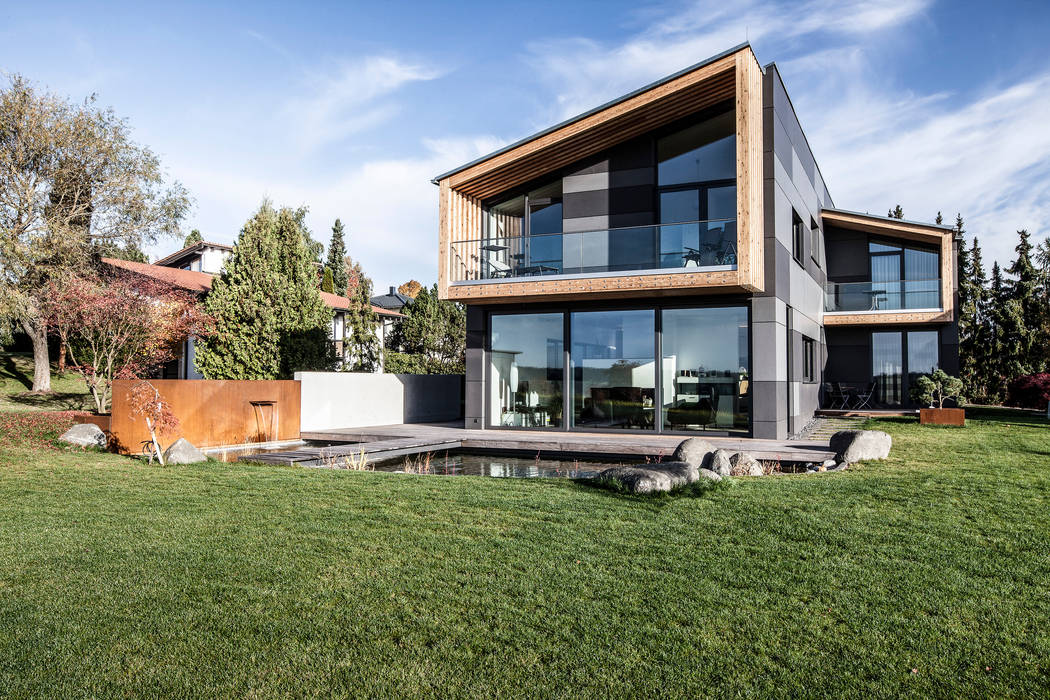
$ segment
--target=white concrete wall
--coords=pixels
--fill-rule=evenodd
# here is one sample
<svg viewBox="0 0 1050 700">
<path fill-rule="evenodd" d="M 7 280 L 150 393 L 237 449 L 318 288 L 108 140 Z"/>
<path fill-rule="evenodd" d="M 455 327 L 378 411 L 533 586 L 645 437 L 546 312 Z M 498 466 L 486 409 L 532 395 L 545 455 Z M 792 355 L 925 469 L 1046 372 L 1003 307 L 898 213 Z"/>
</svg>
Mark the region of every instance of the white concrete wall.
<svg viewBox="0 0 1050 700">
<path fill-rule="evenodd" d="M 301 430 L 306 432 L 344 428 L 352 428 L 420 422 L 441 422 L 455 420 L 461 416 L 462 394 L 462 375 L 408 375 L 344 372 L 297 372 L 293 377 L 301 382 Z"/>
</svg>

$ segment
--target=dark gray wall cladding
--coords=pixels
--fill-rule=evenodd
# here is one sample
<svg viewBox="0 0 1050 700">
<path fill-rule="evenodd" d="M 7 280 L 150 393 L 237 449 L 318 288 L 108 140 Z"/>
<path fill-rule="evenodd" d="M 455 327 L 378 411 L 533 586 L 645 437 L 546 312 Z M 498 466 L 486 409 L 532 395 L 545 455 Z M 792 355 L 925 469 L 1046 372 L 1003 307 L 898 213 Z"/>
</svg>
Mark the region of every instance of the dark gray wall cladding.
<svg viewBox="0 0 1050 700">
<path fill-rule="evenodd" d="M 829 279 L 836 282 L 857 282 L 870 280 L 870 274 L 868 244 L 868 233 L 849 230 L 829 226 L 825 232 L 825 241 Z"/>
<path fill-rule="evenodd" d="M 569 232 L 651 224 L 655 221 L 654 202 L 654 159 L 651 139 L 641 138 L 615 147 L 609 151 L 584 161 L 577 166 L 570 168 L 563 178 L 563 230 Z"/>
<path fill-rule="evenodd" d="M 760 303 L 755 299 L 756 319 L 752 330 L 756 384 L 753 399 L 757 416 L 754 422 L 754 437 L 782 438 L 801 429 L 819 405 L 819 383 L 802 382 L 802 339 L 807 336 L 822 344 L 823 287 L 826 280 L 826 257 L 822 233 L 817 235 L 816 246 L 808 230 L 814 222 L 821 231 L 821 208 L 833 205 L 776 67 L 772 65 L 766 67 L 763 83 L 763 123 L 765 290 L 760 296 L 770 298 Z M 793 258 L 793 212 L 797 212 L 807 229 L 804 238 L 801 265 Z M 818 346 L 818 356 L 823 359 L 826 355 L 824 347 Z M 792 330 L 789 349 L 787 338 L 789 325 Z M 770 357 L 764 361 L 759 360 L 764 354 Z"/>
<path fill-rule="evenodd" d="M 870 338 L 871 328 L 826 327 L 825 329 L 828 352 L 827 365 L 825 369 L 825 380 L 829 382 L 841 382 L 862 385 L 871 380 Z"/>
<path fill-rule="evenodd" d="M 464 390 L 464 404 L 465 424 L 467 428 L 484 428 L 484 394 L 485 358 L 485 308 L 478 306 L 466 306 L 466 380 Z"/>
<path fill-rule="evenodd" d="M 959 346 L 958 329 L 957 324 L 953 323 L 941 327 L 939 339 L 940 343 L 940 367 L 945 370 L 948 374 L 957 375 L 959 371 Z"/>
</svg>

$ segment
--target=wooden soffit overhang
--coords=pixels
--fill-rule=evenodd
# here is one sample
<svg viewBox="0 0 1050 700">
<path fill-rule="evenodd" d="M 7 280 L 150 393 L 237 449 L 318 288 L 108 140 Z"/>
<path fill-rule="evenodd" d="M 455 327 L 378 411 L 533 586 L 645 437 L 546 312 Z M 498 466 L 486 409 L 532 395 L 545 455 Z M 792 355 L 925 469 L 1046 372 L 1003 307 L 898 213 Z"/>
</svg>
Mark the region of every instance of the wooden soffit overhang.
<svg viewBox="0 0 1050 700">
<path fill-rule="evenodd" d="M 752 55 L 750 45 L 744 44 L 718 56 L 524 140 L 435 179 L 434 183 L 446 183 L 451 188 L 470 197 L 485 199 L 670 123 L 690 114 L 736 98 L 737 55 L 744 51 Z"/>
<path fill-rule="evenodd" d="M 889 218 L 836 209 L 822 209 L 821 216 L 824 223 L 839 228 L 858 231 L 895 238 L 918 241 L 940 246 L 945 238 L 952 239 L 954 231 L 951 227 Z"/>
</svg>

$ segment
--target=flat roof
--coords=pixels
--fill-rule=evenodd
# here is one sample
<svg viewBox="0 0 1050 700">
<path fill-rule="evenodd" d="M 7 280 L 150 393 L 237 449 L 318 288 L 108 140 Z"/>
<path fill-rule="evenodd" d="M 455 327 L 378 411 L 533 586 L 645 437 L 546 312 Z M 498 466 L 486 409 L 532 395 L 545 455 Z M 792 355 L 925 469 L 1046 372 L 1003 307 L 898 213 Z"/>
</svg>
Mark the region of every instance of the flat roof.
<svg viewBox="0 0 1050 700">
<path fill-rule="evenodd" d="M 612 107 L 618 104 L 728 56 L 750 46 L 750 42 L 746 41 L 738 45 L 644 86 L 533 134 L 435 177 L 430 181 L 435 185 L 444 179 L 492 158 L 521 146 L 571 124 Z"/>
<path fill-rule="evenodd" d="M 938 229 L 945 231 L 954 232 L 956 227 L 946 225 L 884 216 L 838 208 L 824 207 L 821 212 L 829 212 L 835 214 L 839 214 L 863 217 L 889 224 L 906 224 L 931 228 Z"/>
</svg>

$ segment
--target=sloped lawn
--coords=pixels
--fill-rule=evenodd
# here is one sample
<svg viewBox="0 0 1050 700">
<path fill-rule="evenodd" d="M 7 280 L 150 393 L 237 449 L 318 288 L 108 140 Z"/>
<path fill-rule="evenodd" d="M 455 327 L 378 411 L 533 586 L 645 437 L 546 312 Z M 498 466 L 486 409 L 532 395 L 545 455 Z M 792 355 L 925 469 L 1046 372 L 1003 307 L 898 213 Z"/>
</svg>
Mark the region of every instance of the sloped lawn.
<svg viewBox="0 0 1050 700">
<path fill-rule="evenodd" d="M 110 455 L 0 445 L 0 695 L 61 697 L 480 696 L 662 696 L 1047 697 L 1050 686 L 1050 425 L 1027 414 L 983 411 L 965 429 L 923 428 L 910 421 L 876 422 L 895 436 L 893 459 L 840 473 L 744 479 L 701 497 L 631 499 L 568 481 L 416 476 L 220 464 L 161 468 Z"/>
</svg>

